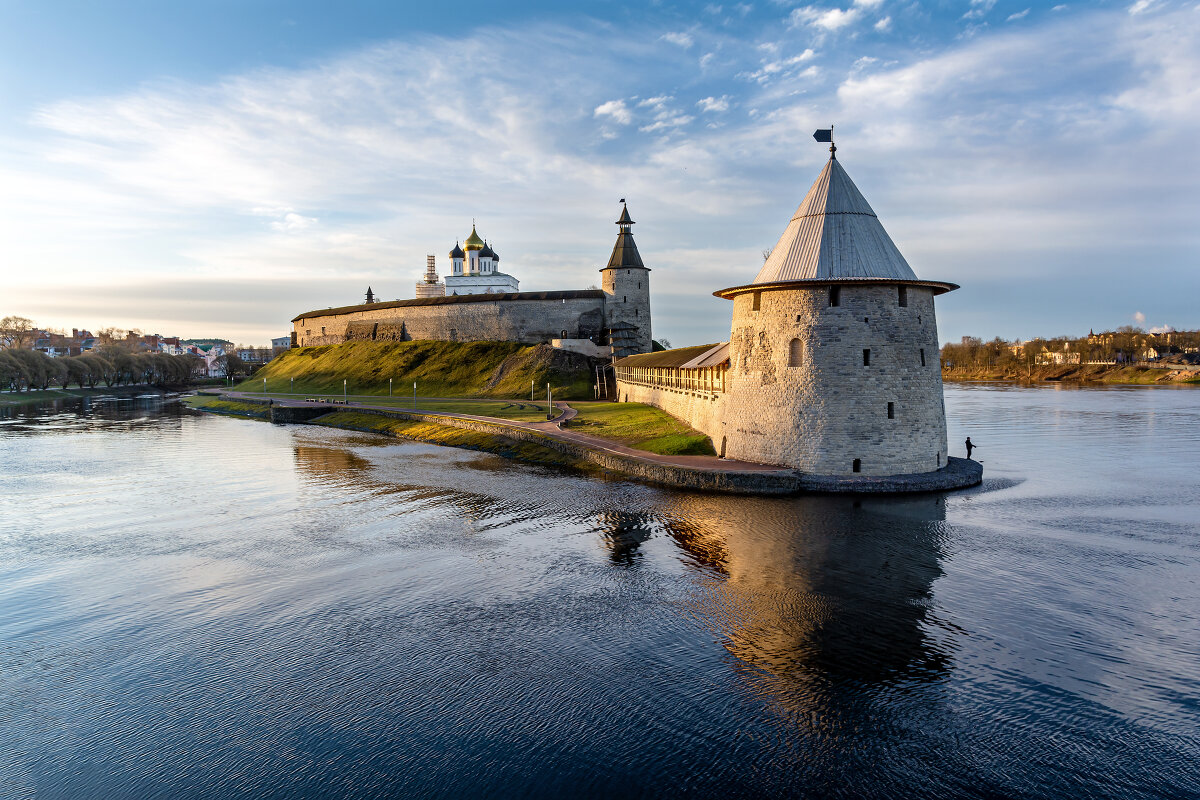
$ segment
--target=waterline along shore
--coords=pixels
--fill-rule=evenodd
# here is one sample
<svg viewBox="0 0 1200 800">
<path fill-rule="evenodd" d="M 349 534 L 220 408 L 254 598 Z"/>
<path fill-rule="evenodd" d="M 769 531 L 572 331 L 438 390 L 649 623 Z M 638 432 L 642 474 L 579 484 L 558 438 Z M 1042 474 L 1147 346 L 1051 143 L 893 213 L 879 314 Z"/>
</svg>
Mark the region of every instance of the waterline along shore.
<svg viewBox="0 0 1200 800">
<path fill-rule="evenodd" d="M 555 403 L 557 415 L 551 420 L 533 422 L 478 415 L 395 408 L 354 401 L 323 402 L 255 397 L 241 392 L 229 392 L 196 408 L 269 420 L 281 424 L 313 424 L 375 433 L 442 445 L 475 449 L 532 462 L 567 467 L 669 487 L 754 495 L 784 495 L 804 492 L 893 493 L 952 490 L 980 484 L 983 469 L 977 462 L 953 457 L 941 471 L 909 475 L 834 477 L 807 475 L 794 470 L 702 455 L 661 454 L 638 449 L 570 428 L 578 410 L 561 401 Z"/>
<path fill-rule="evenodd" d="M 1085 364 L 1081 365 L 1050 365 L 1028 366 L 1022 365 L 990 366 L 944 367 L 942 371 L 942 380 L 946 382 L 963 381 L 999 381 L 1126 384 L 1200 384 L 1200 365 L 1167 364 L 1150 366 L 1146 365 L 1106 365 Z"/>
</svg>

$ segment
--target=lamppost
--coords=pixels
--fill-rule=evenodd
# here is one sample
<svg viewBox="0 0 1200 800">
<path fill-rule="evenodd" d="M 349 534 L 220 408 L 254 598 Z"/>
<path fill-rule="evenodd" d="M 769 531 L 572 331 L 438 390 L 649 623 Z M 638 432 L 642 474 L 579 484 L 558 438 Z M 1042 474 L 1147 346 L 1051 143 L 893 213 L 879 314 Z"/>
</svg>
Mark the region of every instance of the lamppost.
<svg viewBox="0 0 1200 800">
<path fill-rule="evenodd" d="M 389 377 L 389 397 L 393 396 L 392 395 L 392 389 L 393 379 Z"/>
<path fill-rule="evenodd" d="M 347 381 L 348 380 L 344 379 L 343 384 L 344 404 L 346 403 L 348 395 L 347 394 Z"/>
<path fill-rule="evenodd" d="M 294 395 L 294 378 L 293 376 L 290 380 L 290 393 Z"/>
<path fill-rule="evenodd" d="M 531 379 L 531 402 L 535 402 L 535 381 Z"/>
<path fill-rule="evenodd" d="M 418 406 L 417 405 L 417 397 L 416 392 L 417 388 L 417 384 L 415 381 L 413 384 L 413 406 L 415 410 Z"/>
<path fill-rule="evenodd" d="M 263 392 L 265 395 L 266 391 L 267 384 L 267 380 L 265 377 L 263 380 Z"/>
<path fill-rule="evenodd" d="M 554 415 L 553 410 L 551 385 L 547 382 L 547 420 L 552 419 Z"/>
</svg>

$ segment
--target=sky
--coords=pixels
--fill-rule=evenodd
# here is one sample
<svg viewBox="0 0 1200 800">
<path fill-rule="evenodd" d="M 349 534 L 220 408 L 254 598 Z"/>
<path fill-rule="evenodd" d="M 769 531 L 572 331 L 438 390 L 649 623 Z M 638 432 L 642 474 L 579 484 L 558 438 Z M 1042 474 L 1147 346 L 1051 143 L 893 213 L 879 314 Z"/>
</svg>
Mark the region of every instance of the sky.
<svg viewBox="0 0 1200 800">
<path fill-rule="evenodd" d="M 47 327 L 113 327 L 258 344 L 290 332 L 290 319 L 304 311 L 359 302 L 369 284 L 381 299 L 410 299 L 430 253 L 447 273 L 449 250 L 470 233 L 472 218 L 527 292 L 597 286 L 615 238 L 620 197 L 628 200 L 638 246 L 651 274 L 654 335 L 678 346 L 727 340 L 731 305 L 711 292 L 751 281 L 829 155 L 811 134 L 834 123 L 839 158 L 919 277 L 963 286 L 938 300 L 940 339 L 1076 335 L 1121 325 L 1200 329 L 1200 3 L 1169 0 L 1042 4 L 1025 0 L 651 3 L 633 2 L 426 3 L 217 0 L 191 3 L 0 1 L 0 316 L 20 313 Z"/>
</svg>

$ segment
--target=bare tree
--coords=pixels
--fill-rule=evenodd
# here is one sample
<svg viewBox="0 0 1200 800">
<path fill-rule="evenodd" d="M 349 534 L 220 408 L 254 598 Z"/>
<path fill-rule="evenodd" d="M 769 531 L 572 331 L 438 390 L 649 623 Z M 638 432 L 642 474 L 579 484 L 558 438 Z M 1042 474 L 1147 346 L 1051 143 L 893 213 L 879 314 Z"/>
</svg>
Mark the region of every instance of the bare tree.
<svg viewBox="0 0 1200 800">
<path fill-rule="evenodd" d="M 37 330 L 33 321 L 25 317 L 10 315 L 0 320 L 0 349 L 8 348 L 17 349 L 25 348 L 26 344 L 31 342 Z"/>
</svg>

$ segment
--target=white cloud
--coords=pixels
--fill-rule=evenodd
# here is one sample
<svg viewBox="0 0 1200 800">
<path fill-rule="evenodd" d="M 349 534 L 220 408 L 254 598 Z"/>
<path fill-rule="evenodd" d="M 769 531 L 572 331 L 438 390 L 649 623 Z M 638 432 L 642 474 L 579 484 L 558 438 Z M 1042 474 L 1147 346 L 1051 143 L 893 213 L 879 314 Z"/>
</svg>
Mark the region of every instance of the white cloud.
<svg viewBox="0 0 1200 800">
<path fill-rule="evenodd" d="M 675 98 L 670 95 L 658 95 L 641 100 L 638 104 L 639 107 L 648 107 L 660 112 L 666 105 Z"/>
<path fill-rule="evenodd" d="M 1025 18 L 1031 12 L 1031 8 L 1027 8 L 1021 11 L 1011 14 L 1006 19 L 1007 23 Z"/>
<path fill-rule="evenodd" d="M 854 5 L 857 7 L 867 9 L 873 9 L 878 7 L 882 4 L 884 0 L 854 0 Z"/>
<path fill-rule="evenodd" d="M 1138 0 L 1127 8 L 1130 15 L 1137 15 L 1143 13 L 1151 8 L 1155 5 L 1157 0 Z"/>
<path fill-rule="evenodd" d="M 1172 325 L 1163 325 L 1161 326 L 1156 326 L 1149 329 L 1149 333 L 1161 334 L 1175 332 L 1176 330 Z"/>
<path fill-rule="evenodd" d="M 795 28 L 806 24 L 832 33 L 854 23 L 863 14 L 859 8 L 839 9 L 840 8 L 822 9 L 811 6 L 803 6 L 792 11 L 790 15 L 790 25 Z"/>
<path fill-rule="evenodd" d="M 885 16 L 876 22 L 873 27 L 877 31 L 882 32 L 886 32 L 890 30 L 892 22 L 892 18 L 889 16 Z"/>
<path fill-rule="evenodd" d="M 1144 313 L 1138 310 L 1133 316 L 1134 321 L 1140 326 L 1145 324 L 1146 318 Z"/>
<path fill-rule="evenodd" d="M 863 56 L 857 59 L 856 59 L 851 68 L 851 73 L 857 73 L 861 71 L 872 64 L 877 62 L 878 58 L 867 56 Z"/>
<path fill-rule="evenodd" d="M 711 52 L 705 54 L 699 59 L 698 64 L 701 70 L 704 70 L 708 68 L 716 57 L 715 53 Z"/>
<path fill-rule="evenodd" d="M 625 104 L 624 100 L 619 99 L 608 101 L 598 106 L 594 109 L 593 116 L 597 118 L 607 117 L 622 125 L 629 125 L 632 121 L 632 114 Z"/>
<path fill-rule="evenodd" d="M 759 70 L 749 73 L 744 73 L 738 77 L 744 77 L 764 85 L 777 77 L 813 77 L 817 74 L 817 70 L 811 67 L 796 75 L 794 68 L 815 58 L 815 52 L 810 48 L 797 55 L 785 59 L 781 59 L 764 62 Z"/>
<path fill-rule="evenodd" d="M 660 39 L 669 43 L 677 45 L 686 49 L 691 47 L 694 43 L 693 37 L 689 34 L 685 32 L 669 32 L 659 37 Z"/>
<path fill-rule="evenodd" d="M 996 4 L 996 0 L 971 0 L 971 7 L 967 12 L 962 15 L 962 19 L 980 19 L 987 15 Z"/>
<path fill-rule="evenodd" d="M 696 104 L 702 112 L 725 112 L 730 108 L 729 95 L 723 95 L 718 98 L 711 96 L 702 99 Z"/>
</svg>

